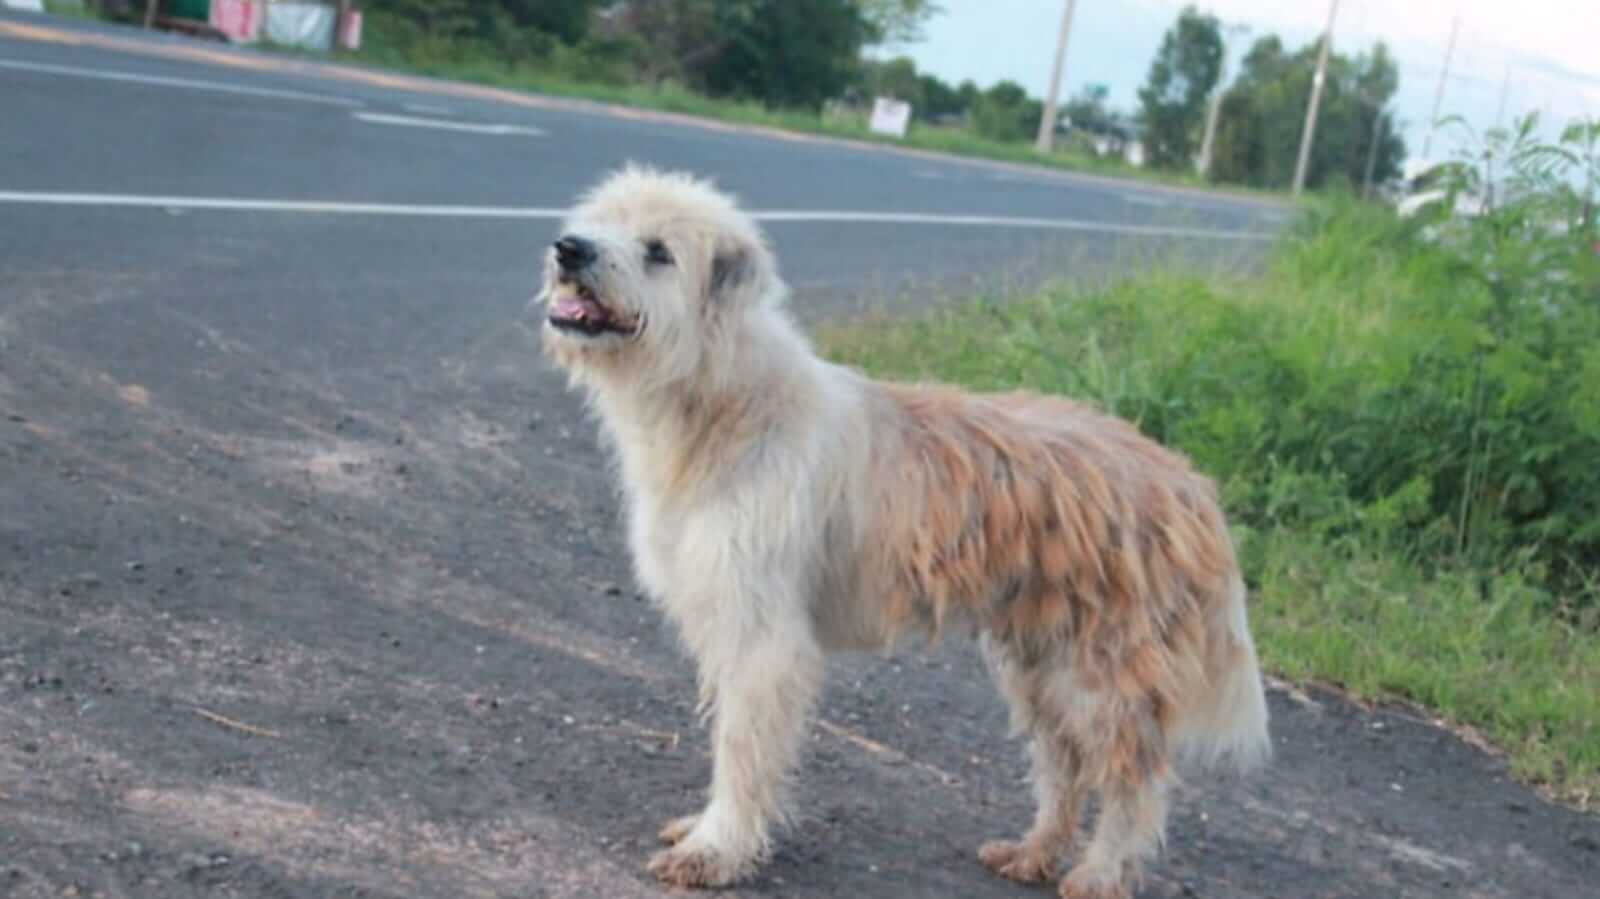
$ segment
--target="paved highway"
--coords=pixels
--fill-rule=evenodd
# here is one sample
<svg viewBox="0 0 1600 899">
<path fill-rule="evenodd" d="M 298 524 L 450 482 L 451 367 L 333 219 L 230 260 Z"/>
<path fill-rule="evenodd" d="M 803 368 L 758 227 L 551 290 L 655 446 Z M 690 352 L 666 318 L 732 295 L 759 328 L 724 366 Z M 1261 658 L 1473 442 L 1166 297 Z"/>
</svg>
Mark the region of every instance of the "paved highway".
<svg viewBox="0 0 1600 899">
<path fill-rule="evenodd" d="M 16 204 L 72 200 L 103 211 L 123 206 L 180 197 L 217 202 L 193 227 L 214 235 L 235 227 L 295 230 L 324 227 L 341 232 L 318 255 L 298 257 L 300 270 L 347 270 L 352 260 L 389 271 L 423 265 L 501 274 L 505 287 L 480 298 L 488 306 L 518 294 L 532 247 L 550 232 L 550 215 L 610 167 L 632 159 L 711 175 L 755 210 L 806 217 L 769 223 L 803 312 L 828 299 L 884 302 L 913 287 L 924 293 L 961 294 L 974 287 L 1019 286 L 1053 275 L 1106 270 L 1118 261 L 1180 251 L 1205 260 L 1250 258 L 1284 213 L 1270 204 L 998 166 L 932 159 L 813 140 L 783 140 L 737 130 L 687 126 L 648 115 L 606 115 L 558 104 L 537 108 L 430 90 L 398 90 L 365 82 L 262 69 L 254 55 L 230 54 L 256 64 L 224 66 L 52 41 L 6 40 L 0 47 L 1 113 L 8 122 L 0 171 L 0 209 L 22 215 Z M 424 218 L 444 207 L 469 207 L 447 222 L 328 220 L 353 204 L 384 206 L 392 219 Z M 388 233 L 416 227 L 439 233 L 437 249 L 426 257 L 389 253 Z M 46 222 L 79 221 L 84 211 L 32 208 L 26 214 Z M 154 258 L 173 256 L 156 229 L 141 229 Z M 272 215 L 227 201 L 280 203 Z M 294 203 L 317 203 L 317 210 L 282 211 Z M 29 26 L 10 17 L 13 38 Z"/>
<path fill-rule="evenodd" d="M 658 823 L 694 808 L 708 771 L 705 737 L 692 718 L 692 675 L 669 635 L 631 587 L 610 480 L 592 430 L 518 323 L 556 214 L 603 171 L 629 158 L 713 175 L 767 219 L 803 315 L 814 321 L 874 305 L 907 312 L 942 299 L 1172 262 L 1228 267 L 1251 264 L 1284 217 L 1274 204 L 767 134 L 349 70 L 33 16 L 0 13 L 0 896 L 632 897 L 660 895 L 642 868 Z M 1510 783 L 1496 760 L 1410 715 L 1357 710 L 1330 695 L 1274 690 L 1279 761 L 1250 784 L 1191 784 L 1147 896 L 1574 896 L 1596 883 L 1597 826 Z M 995 880 L 975 862 L 976 845 L 1024 826 L 1031 811 L 1019 748 L 1003 741 L 1004 713 L 967 646 L 845 662 L 833 676 L 801 780 L 804 817 L 749 896 L 1042 896 Z"/>
</svg>

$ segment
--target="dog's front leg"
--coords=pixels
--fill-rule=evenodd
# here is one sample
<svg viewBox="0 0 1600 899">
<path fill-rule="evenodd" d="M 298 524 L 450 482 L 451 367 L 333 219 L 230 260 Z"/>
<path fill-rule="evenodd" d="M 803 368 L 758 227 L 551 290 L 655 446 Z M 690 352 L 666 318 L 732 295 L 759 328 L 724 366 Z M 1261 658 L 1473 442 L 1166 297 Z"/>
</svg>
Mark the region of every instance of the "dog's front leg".
<svg viewBox="0 0 1600 899">
<path fill-rule="evenodd" d="M 768 851 L 771 826 L 786 819 L 785 783 L 795 764 L 805 729 L 823 677 L 823 654 L 806 621 L 798 615 L 785 615 L 739 634 L 722 632 L 700 655 L 700 675 L 712 701 L 714 763 L 709 803 L 676 845 L 653 856 L 648 867 L 662 881 L 679 886 L 723 886 L 751 875 Z"/>
</svg>

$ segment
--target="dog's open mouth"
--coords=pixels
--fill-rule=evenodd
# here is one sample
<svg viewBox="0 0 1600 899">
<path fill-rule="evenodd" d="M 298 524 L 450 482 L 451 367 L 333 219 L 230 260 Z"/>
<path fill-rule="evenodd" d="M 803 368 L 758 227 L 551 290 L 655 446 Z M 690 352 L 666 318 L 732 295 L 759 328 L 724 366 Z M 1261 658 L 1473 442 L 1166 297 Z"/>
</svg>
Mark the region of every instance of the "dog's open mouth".
<svg viewBox="0 0 1600 899">
<path fill-rule="evenodd" d="M 559 330 L 591 336 L 606 334 L 632 335 L 636 329 L 636 323 L 626 320 L 604 305 L 589 287 L 568 284 L 561 287 L 551 303 L 548 315 L 548 322 Z"/>
</svg>

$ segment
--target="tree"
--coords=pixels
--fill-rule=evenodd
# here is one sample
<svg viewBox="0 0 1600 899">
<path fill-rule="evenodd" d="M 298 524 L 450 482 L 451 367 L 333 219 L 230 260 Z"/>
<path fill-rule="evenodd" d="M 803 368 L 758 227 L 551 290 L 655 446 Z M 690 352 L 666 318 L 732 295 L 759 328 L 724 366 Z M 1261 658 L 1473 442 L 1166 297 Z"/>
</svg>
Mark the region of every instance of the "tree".
<svg viewBox="0 0 1600 899">
<path fill-rule="evenodd" d="M 867 64 L 865 75 L 865 85 L 870 96 L 884 96 L 891 97 L 910 103 L 916 111 L 921 111 L 925 101 L 923 85 L 911 58 L 902 56 L 887 61 Z"/>
<path fill-rule="evenodd" d="M 1224 52 L 1219 19 L 1212 15 L 1201 13 L 1191 4 L 1183 9 L 1173 27 L 1165 34 L 1144 86 L 1139 91 L 1146 154 L 1152 165 L 1169 168 L 1182 168 L 1189 164 L 1196 150 L 1204 120 L 1207 99 L 1219 77 Z"/>
<path fill-rule="evenodd" d="M 922 26 L 930 19 L 944 10 L 938 0 L 853 0 L 870 30 L 870 36 L 867 42 L 873 44 L 898 44 L 913 43 L 923 39 Z"/>
<path fill-rule="evenodd" d="M 952 116 L 960 117 L 968 111 L 967 99 L 960 91 L 932 75 L 918 73 L 913 59 L 902 56 L 884 61 L 868 61 L 863 64 L 860 86 L 867 97 L 883 96 L 895 98 L 912 104 L 914 115 L 924 120 L 931 120 Z"/>
<path fill-rule="evenodd" d="M 1102 84 L 1091 84 L 1085 86 L 1062 107 L 1062 115 L 1070 124 L 1073 129 L 1095 134 L 1104 133 L 1111 125 L 1113 118 L 1106 104 L 1109 94 L 1109 88 Z"/>
<path fill-rule="evenodd" d="M 601 18 L 606 36 L 631 43 L 638 77 L 653 83 L 672 78 L 711 95 L 751 99 L 773 106 L 816 108 L 864 76 L 860 52 L 872 33 L 855 0 L 622 0 L 607 5 Z"/>
<path fill-rule="evenodd" d="M 1374 46 L 1370 55 L 1363 54 L 1356 60 L 1355 98 L 1360 105 L 1361 145 L 1359 152 L 1363 158 L 1373 150 L 1371 143 L 1376 132 L 1377 145 L 1372 178 L 1374 186 L 1383 184 L 1401 176 L 1406 150 L 1403 140 L 1394 127 L 1395 117 L 1386 111 L 1387 104 L 1397 94 L 1399 83 L 1399 70 L 1386 45 L 1381 41 Z M 1348 172 L 1351 159 L 1344 160 Z"/>
<path fill-rule="evenodd" d="M 933 120 L 948 116 L 963 116 L 969 111 L 962 96 L 957 90 L 935 76 L 921 75 L 919 79 L 924 106 L 922 113 L 923 120 Z"/>
<path fill-rule="evenodd" d="M 718 0 L 629 0 L 611 8 L 606 17 L 606 34 L 633 40 L 637 49 L 635 61 L 639 79 L 651 83 L 672 79 L 704 88 L 703 71 L 727 45 L 728 37 L 717 28 Z"/>
<path fill-rule="evenodd" d="M 401 25 L 406 31 L 405 38 L 411 40 L 421 37 L 445 41 L 473 37 L 477 23 L 467 0 L 369 0 L 367 5 L 375 15 L 375 24 L 381 24 L 385 18 Z"/>
<path fill-rule="evenodd" d="M 1213 177 L 1218 180 L 1269 188 L 1287 186 L 1291 180 L 1318 50 L 1316 42 L 1290 54 L 1276 36 L 1259 38 L 1244 58 L 1238 80 L 1223 98 L 1217 130 Z M 1406 149 L 1394 126 L 1394 116 L 1384 111 L 1398 90 L 1399 68 L 1383 43 L 1353 58 L 1336 52 L 1330 55 L 1315 141 L 1308 161 L 1307 186 L 1317 188 L 1336 178 L 1358 186 L 1364 181 L 1369 152 L 1377 138 L 1374 183 L 1383 183 L 1400 175 Z"/>
<path fill-rule="evenodd" d="M 497 6 L 505 10 L 519 28 L 532 28 L 556 38 L 569 45 L 575 45 L 586 36 L 593 11 L 597 5 L 597 0 L 498 0 L 497 3 L 478 3 L 473 5 L 485 7 Z"/>
<path fill-rule="evenodd" d="M 871 36 L 871 27 L 853 0 L 715 0 L 715 28 L 725 41 L 719 53 L 709 61 L 703 73 L 705 88 L 715 95 L 753 98 L 774 106 L 819 108 L 823 101 L 839 93 L 858 76 L 860 51 Z"/>
<path fill-rule="evenodd" d="M 1033 137 L 1042 113 L 1042 102 L 1028 98 L 1024 87 L 1006 79 L 998 83 L 979 96 L 973 108 L 974 125 L 979 134 L 994 140 L 1015 142 L 1029 140 Z"/>
<path fill-rule="evenodd" d="M 958 98 L 962 108 L 970 112 L 975 109 L 981 97 L 982 92 L 971 79 L 966 79 L 959 84 L 956 90 Z"/>
</svg>

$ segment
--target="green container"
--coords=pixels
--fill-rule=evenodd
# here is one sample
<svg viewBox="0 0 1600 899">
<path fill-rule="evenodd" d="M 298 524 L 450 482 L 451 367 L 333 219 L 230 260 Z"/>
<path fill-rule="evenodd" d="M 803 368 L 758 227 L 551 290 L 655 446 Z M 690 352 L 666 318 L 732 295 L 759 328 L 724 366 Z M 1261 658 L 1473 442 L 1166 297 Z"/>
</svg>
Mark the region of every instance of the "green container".
<svg viewBox="0 0 1600 899">
<path fill-rule="evenodd" d="M 168 0 L 166 6 L 169 13 L 176 17 L 193 19 L 203 22 L 209 21 L 210 0 Z"/>
</svg>

